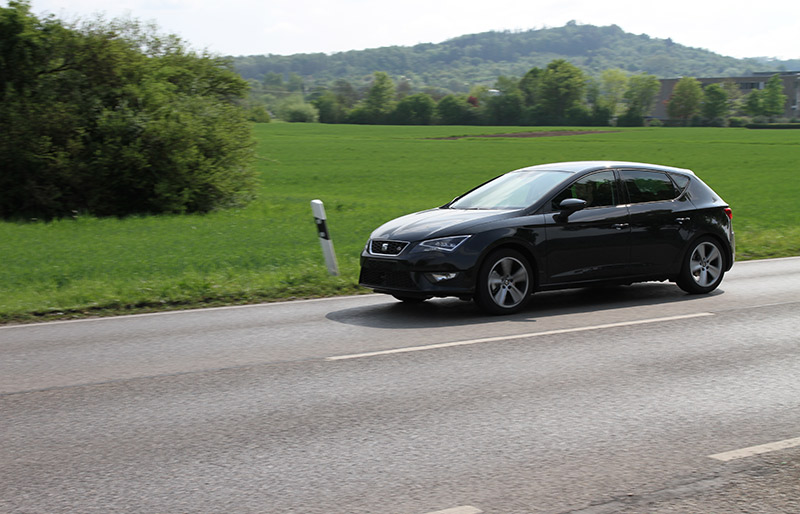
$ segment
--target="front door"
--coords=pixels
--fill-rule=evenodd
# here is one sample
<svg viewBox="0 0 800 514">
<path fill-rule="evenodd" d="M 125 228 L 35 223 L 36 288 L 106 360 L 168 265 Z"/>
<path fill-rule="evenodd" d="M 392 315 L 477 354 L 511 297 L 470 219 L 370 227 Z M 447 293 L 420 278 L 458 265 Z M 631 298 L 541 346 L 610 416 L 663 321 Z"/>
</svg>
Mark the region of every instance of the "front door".
<svg viewBox="0 0 800 514">
<path fill-rule="evenodd" d="M 556 284 L 608 279 L 625 274 L 629 263 L 630 241 L 630 226 L 628 208 L 621 202 L 614 171 L 606 170 L 582 177 L 554 197 L 549 207 L 550 212 L 546 215 L 546 276 L 549 284 Z M 558 214 L 558 206 L 565 198 L 578 198 L 587 201 L 586 208 L 573 213 L 565 219 Z"/>
</svg>

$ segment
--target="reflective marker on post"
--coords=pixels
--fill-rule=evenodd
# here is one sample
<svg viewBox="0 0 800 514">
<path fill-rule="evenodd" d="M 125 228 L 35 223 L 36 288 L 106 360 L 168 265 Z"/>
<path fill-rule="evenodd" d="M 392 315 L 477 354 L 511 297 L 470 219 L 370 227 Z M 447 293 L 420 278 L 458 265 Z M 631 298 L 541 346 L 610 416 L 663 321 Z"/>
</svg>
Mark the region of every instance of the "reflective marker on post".
<svg viewBox="0 0 800 514">
<path fill-rule="evenodd" d="M 326 218 L 323 201 L 316 199 L 311 201 L 311 205 L 316 224 L 321 246 L 327 267 L 330 274 L 335 276 L 339 274 L 335 253 L 326 222 Z"/>
</svg>

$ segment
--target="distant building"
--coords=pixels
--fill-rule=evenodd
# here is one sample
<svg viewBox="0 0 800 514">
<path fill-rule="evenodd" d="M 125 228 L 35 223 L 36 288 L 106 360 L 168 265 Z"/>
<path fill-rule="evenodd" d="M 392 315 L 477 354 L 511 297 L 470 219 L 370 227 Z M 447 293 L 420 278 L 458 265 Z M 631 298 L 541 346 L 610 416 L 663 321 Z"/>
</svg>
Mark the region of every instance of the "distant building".
<svg viewBox="0 0 800 514">
<path fill-rule="evenodd" d="M 767 82 L 773 75 L 777 74 L 781 77 L 783 84 L 783 92 L 787 98 L 782 117 L 791 119 L 800 117 L 798 106 L 800 102 L 800 71 L 790 72 L 758 72 L 749 76 L 739 77 L 697 78 L 703 87 L 712 84 L 732 81 L 738 84 L 741 91 L 747 93 L 756 89 L 764 89 Z M 659 119 L 668 119 L 666 108 L 674 87 L 679 79 L 660 79 L 661 87 L 652 116 Z"/>
</svg>

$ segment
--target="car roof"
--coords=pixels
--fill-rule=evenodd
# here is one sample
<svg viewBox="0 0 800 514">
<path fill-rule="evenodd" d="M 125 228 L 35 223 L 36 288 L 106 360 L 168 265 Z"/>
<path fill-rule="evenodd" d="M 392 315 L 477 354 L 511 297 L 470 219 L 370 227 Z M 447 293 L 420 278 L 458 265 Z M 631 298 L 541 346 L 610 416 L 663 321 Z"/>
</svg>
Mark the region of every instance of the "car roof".
<svg viewBox="0 0 800 514">
<path fill-rule="evenodd" d="M 694 175 L 691 170 L 663 165 L 623 161 L 572 161 L 568 162 L 563 162 L 535 165 L 519 169 L 514 171 L 542 171 L 544 170 L 574 173 L 612 168 L 643 169 Z"/>
</svg>

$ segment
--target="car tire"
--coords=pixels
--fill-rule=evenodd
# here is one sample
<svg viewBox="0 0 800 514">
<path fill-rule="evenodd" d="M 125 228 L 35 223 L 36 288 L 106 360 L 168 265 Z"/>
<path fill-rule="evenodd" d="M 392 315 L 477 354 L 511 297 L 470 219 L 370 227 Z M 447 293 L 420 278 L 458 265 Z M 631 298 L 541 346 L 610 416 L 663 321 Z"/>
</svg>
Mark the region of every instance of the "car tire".
<svg viewBox="0 0 800 514">
<path fill-rule="evenodd" d="M 476 304 L 485 311 L 492 314 L 510 314 L 520 311 L 529 301 L 533 288 L 533 275 L 531 266 L 527 259 L 520 253 L 512 249 L 504 248 L 492 253 L 486 258 L 481 267 L 477 279 L 475 297 Z"/>
<path fill-rule="evenodd" d="M 683 290 L 691 294 L 704 294 L 712 291 L 718 287 L 722 280 L 725 272 L 725 256 L 719 242 L 711 237 L 703 237 L 693 242 L 685 256 L 681 271 L 676 283 Z"/>
</svg>

